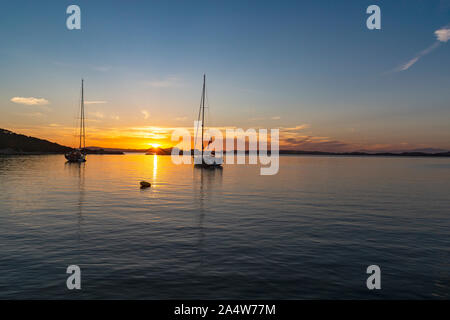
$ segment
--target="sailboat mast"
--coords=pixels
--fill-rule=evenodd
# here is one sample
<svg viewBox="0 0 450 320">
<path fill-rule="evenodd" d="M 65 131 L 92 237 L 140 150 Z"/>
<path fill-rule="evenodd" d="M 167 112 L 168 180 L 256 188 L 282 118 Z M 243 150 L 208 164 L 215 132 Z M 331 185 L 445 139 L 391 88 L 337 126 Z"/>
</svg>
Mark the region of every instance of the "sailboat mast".
<svg viewBox="0 0 450 320">
<path fill-rule="evenodd" d="M 82 115 L 82 119 L 83 137 L 83 151 L 86 147 L 85 140 L 85 119 L 84 102 L 84 81 L 82 78 L 82 97 L 81 101 Z"/>
<path fill-rule="evenodd" d="M 81 81 L 81 93 L 80 110 L 80 125 L 79 142 L 79 148 L 81 151 L 82 146 L 83 128 L 83 97 L 84 93 L 83 92 L 83 78 Z"/>
<path fill-rule="evenodd" d="M 204 117 L 205 99 L 205 80 L 206 76 L 204 73 L 202 96 L 202 137 L 201 135 L 202 150 L 201 157 L 203 163 L 204 145 Z"/>
</svg>

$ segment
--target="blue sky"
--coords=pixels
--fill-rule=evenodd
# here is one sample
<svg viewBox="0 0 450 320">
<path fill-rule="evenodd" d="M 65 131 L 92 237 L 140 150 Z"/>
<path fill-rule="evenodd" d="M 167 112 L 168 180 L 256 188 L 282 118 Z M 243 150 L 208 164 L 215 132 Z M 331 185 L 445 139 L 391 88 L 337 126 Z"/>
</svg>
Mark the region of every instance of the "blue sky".
<svg viewBox="0 0 450 320">
<path fill-rule="evenodd" d="M 0 127 L 37 135 L 70 145 L 81 76 L 86 79 L 86 100 L 98 102 L 87 105 L 90 131 L 97 144 L 112 145 L 111 136 L 123 141 L 152 128 L 192 126 L 200 96 L 202 73 L 207 74 L 212 126 L 279 128 L 289 147 L 300 149 L 408 149 L 428 147 L 450 149 L 450 67 L 449 62 L 450 42 L 438 41 L 434 32 L 450 24 L 450 1 L 406 1 L 13 1 L 3 2 L 0 14 Z M 65 27 L 66 9 L 72 3 L 81 7 L 82 29 L 70 31 Z M 382 30 L 367 30 L 365 9 L 373 3 L 381 7 Z M 14 97 L 32 97 L 46 99 L 46 105 L 27 105 L 11 102 Z M 436 42 L 440 45 L 420 58 L 403 72 L 402 67 Z"/>
</svg>

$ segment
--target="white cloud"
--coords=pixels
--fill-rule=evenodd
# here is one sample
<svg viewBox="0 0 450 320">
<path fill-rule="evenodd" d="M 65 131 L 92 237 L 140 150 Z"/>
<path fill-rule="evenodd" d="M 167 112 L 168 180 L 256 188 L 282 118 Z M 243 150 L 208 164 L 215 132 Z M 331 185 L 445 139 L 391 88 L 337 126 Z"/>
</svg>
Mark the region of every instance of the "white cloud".
<svg viewBox="0 0 450 320">
<path fill-rule="evenodd" d="M 43 98 L 27 97 L 14 97 L 10 99 L 11 102 L 19 104 L 30 105 L 45 105 L 49 104 L 49 101 Z"/>
<path fill-rule="evenodd" d="M 141 110 L 141 112 L 144 116 L 144 119 L 148 119 L 150 115 L 150 113 L 149 112 L 145 110 Z"/>
<path fill-rule="evenodd" d="M 183 121 L 187 120 L 187 117 L 178 117 L 174 119 L 177 121 Z"/>
<path fill-rule="evenodd" d="M 279 120 L 282 118 L 279 116 L 275 116 L 270 118 L 273 120 Z"/>
<path fill-rule="evenodd" d="M 97 101 L 85 101 L 84 103 L 89 105 L 90 104 L 103 104 L 107 103 L 107 101 L 99 100 Z"/>
<path fill-rule="evenodd" d="M 435 33 L 437 39 L 442 42 L 447 42 L 450 38 L 450 28 L 448 27 L 444 27 L 440 29 L 435 31 L 434 33 Z"/>
</svg>

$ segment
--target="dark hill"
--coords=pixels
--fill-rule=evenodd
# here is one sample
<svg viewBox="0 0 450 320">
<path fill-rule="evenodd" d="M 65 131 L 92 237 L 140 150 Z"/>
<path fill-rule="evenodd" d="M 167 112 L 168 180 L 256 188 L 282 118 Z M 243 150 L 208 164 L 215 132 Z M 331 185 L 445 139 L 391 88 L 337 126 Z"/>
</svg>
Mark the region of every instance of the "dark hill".
<svg viewBox="0 0 450 320">
<path fill-rule="evenodd" d="M 72 148 L 60 145 L 49 141 L 27 136 L 21 134 L 17 134 L 8 130 L 0 129 L 0 154 L 9 154 L 32 153 L 65 153 L 73 149 Z"/>
</svg>

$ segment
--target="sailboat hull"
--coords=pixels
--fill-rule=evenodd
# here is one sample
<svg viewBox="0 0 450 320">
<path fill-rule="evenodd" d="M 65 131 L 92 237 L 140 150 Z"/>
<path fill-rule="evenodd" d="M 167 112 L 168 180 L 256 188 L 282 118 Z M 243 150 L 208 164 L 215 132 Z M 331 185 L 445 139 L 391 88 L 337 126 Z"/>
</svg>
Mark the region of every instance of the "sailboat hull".
<svg viewBox="0 0 450 320">
<path fill-rule="evenodd" d="M 77 163 L 85 162 L 86 160 L 86 155 L 78 151 L 75 151 L 65 154 L 65 158 L 66 158 L 68 162 Z"/>
<path fill-rule="evenodd" d="M 204 155 L 201 159 L 200 155 L 198 156 L 194 156 L 194 166 L 197 167 L 203 168 L 214 169 L 219 168 L 217 169 L 222 169 L 223 159 L 218 157 L 216 157 L 209 155 Z"/>
<path fill-rule="evenodd" d="M 223 169 L 223 168 L 222 164 L 212 164 L 202 163 L 200 164 L 194 164 L 194 167 L 198 168 L 211 169 Z"/>
</svg>

